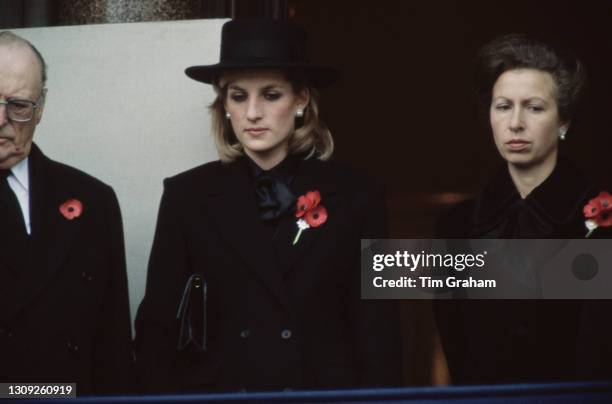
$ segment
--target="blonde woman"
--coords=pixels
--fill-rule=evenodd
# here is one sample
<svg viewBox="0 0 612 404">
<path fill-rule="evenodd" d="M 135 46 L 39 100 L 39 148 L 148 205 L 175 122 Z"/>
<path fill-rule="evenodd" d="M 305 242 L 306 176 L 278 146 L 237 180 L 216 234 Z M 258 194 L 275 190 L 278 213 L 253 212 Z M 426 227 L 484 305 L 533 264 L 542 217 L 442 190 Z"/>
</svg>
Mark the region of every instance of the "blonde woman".
<svg viewBox="0 0 612 404">
<path fill-rule="evenodd" d="M 203 165 L 166 180 L 149 267 L 146 294 L 138 313 L 136 345 L 138 368 L 146 391 L 182 392 L 275 390 L 393 385 L 399 383 L 397 319 L 393 304 L 360 300 L 360 238 L 385 236 L 384 205 L 380 189 L 365 177 L 331 163 L 333 141 L 330 132 L 319 119 L 316 89 L 329 85 L 338 77 L 335 69 L 309 64 L 305 57 L 305 31 L 286 21 L 232 21 L 223 25 L 220 64 L 190 67 L 185 71 L 190 78 L 214 86 L 218 96 L 211 107 L 214 135 L 220 160 Z"/>
</svg>

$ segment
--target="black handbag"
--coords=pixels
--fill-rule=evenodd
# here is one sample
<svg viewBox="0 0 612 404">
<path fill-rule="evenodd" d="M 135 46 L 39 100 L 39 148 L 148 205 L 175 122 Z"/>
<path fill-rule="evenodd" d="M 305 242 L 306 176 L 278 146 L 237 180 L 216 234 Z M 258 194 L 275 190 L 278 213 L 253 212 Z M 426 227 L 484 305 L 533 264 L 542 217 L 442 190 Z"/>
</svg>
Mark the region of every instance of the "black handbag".
<svg viewBox="0 0 612 404">
<path fill-rule="evenodd" d="M 193 351 L 202 353 L 206 351 L 206 337 L 207 327 L 206 314 L 207 292 L 207 283 L 200 274 L 196 273 L 190 276 L 187 280 L 181 300 L 178 307 L 177 316 L 177 320 L 179 328 L 179 336 L 177 346 L 177 351 Z"/>
</svg>

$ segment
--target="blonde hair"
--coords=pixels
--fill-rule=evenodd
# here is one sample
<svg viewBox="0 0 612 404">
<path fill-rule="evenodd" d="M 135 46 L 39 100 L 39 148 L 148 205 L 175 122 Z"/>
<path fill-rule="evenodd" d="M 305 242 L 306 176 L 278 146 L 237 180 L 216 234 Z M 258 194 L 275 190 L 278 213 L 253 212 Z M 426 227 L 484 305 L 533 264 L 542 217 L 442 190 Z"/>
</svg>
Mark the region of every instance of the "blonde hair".
<svg viewBox="0 0 612 404">
<path fill-rule="evenodd" d="M 329 159 L 333 155 L 334 144 L 331 132 L 319 117 L 319 96 L 317 90 L 309 85 L 299 76 L 292 77 L 286 72 L 287 79 L 291 84 L 295 95 L 304 90 L 308 90 L 310 94 L 310 101 L 305 109 L 303 118 L 296 118 L 301 120 L 301 125 L 297 125 L 289 140 L 289 154 L 305 154 L 305 160 L 314 157 L 324 161 Z M 224 106 L 227 94 L 227 85 L 220 87 L 218 79 L 214 81 L 213 87 L 217 95 L 214 101 L 209 107 L 212 125 L 211 129 L 220 160 L 224 162 L 231 162 L 244 155 L 243 147 L 234 134 L 230 121 L 225 116 L 226 112 Z"/>
</svg>

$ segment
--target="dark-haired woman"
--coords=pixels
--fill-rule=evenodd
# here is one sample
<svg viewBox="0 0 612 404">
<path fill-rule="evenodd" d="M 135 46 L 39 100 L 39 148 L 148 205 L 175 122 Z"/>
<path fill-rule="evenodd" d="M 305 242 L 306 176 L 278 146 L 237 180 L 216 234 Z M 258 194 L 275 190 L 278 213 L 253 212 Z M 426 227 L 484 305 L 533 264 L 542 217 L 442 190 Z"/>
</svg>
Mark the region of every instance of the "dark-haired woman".
<svg viewBox="0 0 612 404">
<path fill-rule="evenodd" d="M 166 180 L 149 267 L 146 292 L 136 320 L 136 348 L 138 368 L 144 389 L 149 392 L 186 392 L 303 389 L 393 385 L 399 383 L 397 316 L 393 304 L 360 300 L 360 238 L 385 236 L 384 206 L 380 188 L 364 176 L 342 168 L 330 161 L 333 149 L 332 135 L 319 119 L 316 90 L 333 82 L 337 75 L 334 69 L 309 64 L 304 57 L 305 33 L 289 22 L 234 20 L 223 25 L 220 64 L 189 67 L 185 73 L 193 79 L 212 85 L 218 95 L 211 107 L 214 137 L 220 158 Z"/>
<path fill-rule="evenodd" d="M 487 110 L 495 144 L 506 164 L 475 199 L 461 203 L 445 214 L 438 223 L 438 238 L 584 238 L 588 231 L 583 214 L 584 205 L 599 193 L 559 151 L 559 146 L 568 134 L 585 79 L 584 68 L 578 59 L 545 43 L 522 36 L 514 35 L 495 39 L 482 49 L 479 56 L 479 82 L 481 99 Z M 576 355 L 581 301 L 535 301 L 531 300 L 485 301 L 455 300 L 435 303 L 436 316 L 452 380 L 455 384 L 478 383 L 505 383 L 571 380 L 576 378 Z M 604 229 L 598 229 L 592 237 L 604 236 Z"/>
</svg>

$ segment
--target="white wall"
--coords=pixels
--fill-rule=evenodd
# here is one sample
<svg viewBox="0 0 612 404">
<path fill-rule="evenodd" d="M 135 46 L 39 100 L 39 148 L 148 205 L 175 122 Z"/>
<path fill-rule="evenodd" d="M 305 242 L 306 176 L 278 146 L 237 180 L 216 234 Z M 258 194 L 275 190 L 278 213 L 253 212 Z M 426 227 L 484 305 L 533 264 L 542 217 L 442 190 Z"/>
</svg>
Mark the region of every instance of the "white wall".
<svg viewBox="0 0 612 404">
<path fill-rule="evenodd" d="M 36 129 L 34 140 L 48 157 L 79 168 L 114 187 L 123 213 L 132 317 L 144 293 L 146 270 L 164 178 L 200 164 L 218 158 L 209 132 L 210 122 L 207 107 L 213 100 L 214 94 L 210 86 L 189 79 L 184 73 L 186 66 L 218 63 L 221 26 L 226 20 L 193 20 L 189 21 L 96 25 L 23 29 L 12 31 L 31 41 L 40 51 L 48 64 L 48 95 L 42 121 Z"/>
</svg>

